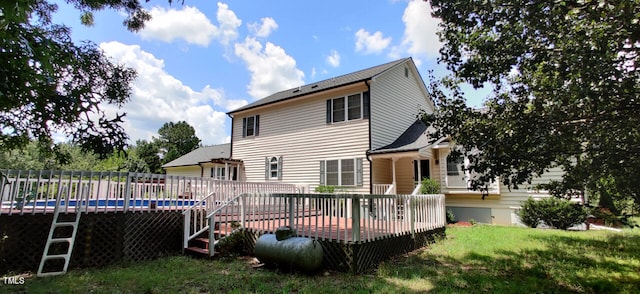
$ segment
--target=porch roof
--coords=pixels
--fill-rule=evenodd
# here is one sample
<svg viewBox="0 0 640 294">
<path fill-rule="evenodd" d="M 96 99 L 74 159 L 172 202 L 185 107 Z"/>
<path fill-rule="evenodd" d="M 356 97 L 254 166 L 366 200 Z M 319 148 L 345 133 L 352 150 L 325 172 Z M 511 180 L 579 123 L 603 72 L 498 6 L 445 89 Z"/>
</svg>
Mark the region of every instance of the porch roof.
<svg viewBox="0 0 640 294">
<path fill-rule="evenodd" d="M 231 149 L 230 143 L 216 145 L 200 147 L 162 166 L 163 168 L 185 166 L 198 165 L 202 163 L 221 161 L 231 161 L 230 155 Z"/>
<path fill-rule="evenodd" d="M 429 146 L 432 139 L 429 135 L 434 129 L 425 125 L 421 120 L 416 120 L 413 124 L 406 129 L 393 143 L 371 151 L 368 154 L 378 154 L 402 152 L 417 151 L 425 147 Z"/>
</svg>

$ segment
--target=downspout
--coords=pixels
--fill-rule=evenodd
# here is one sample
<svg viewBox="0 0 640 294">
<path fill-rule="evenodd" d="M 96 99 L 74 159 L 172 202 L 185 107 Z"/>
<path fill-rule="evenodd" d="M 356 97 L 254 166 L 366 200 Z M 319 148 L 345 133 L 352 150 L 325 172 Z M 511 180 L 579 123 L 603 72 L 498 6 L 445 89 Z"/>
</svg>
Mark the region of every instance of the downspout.
<svg viewBox="0 0 640 294">
<path fill-rule="evenodd" d="M 231 120 L 231 124 L 230 141 L 230 151 L 228 160 L 233 158 L 233 121 L 234 117 L 232 114 L 228 113 L 227 114 Z"/>
<path fill-rule="evenodd" d="M 373 194 L 373 166 L 372 161 L 370 157 L 370 153 L 372 149 L 372 144 L 371 133 L 372 135 L 371 126 L 371 118 L 372 120 L 371 105 L 372 101 L 371 88 L 370 83 L 371 79 L 364 81 L 366 86 L 367 86 L 369 94 L 369 115 L 368 132 L 369 144 L 369 148 L 366 152 L 366 158 L 369 163 L 370 170 L 369 173 L 369 194 Z"/>
<path fill-rule="evenodd" d="M 232 160 L 233 158 L 233 139 L 234 131 L 233 133 L 234 127 L 233 128 L 234 118 L 233 114 L 227 113 L 228 116 L 231 120 L 230 142 L 230 147 L 228 160 Z M 236 181 L 240 181 L 241 175 L 241 168 L 240 170 L 241 164 L 237 162 L 236 166 L 236 170 L 237 176 Z M 229 175 L 226 176 L 229 177 Z"/>
</svg>

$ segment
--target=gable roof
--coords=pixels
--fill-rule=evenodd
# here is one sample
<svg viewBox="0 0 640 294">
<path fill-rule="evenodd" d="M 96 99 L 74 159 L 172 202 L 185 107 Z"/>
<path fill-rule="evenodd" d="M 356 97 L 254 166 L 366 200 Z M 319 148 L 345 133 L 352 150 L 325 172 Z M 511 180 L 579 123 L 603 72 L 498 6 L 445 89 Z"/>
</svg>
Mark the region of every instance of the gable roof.
<svg viewBox="0 0 640 294">
<path fill-rule="evenodd" d="M 289 100 L 310 94 L 364 81 L 372 78 L 397 65 L 412 60 L 410 57 L 401 59 L 380 65 L 369 68 L 317 82 L 294 88 L 278 92 L 254 102 L 229 112 L 227 113 L 229 114 L 262 106 L 278 102 Z"/>
<path fill-rule="evenodd" d="M 377 154 L 412 151 L 418 151 L 419 149 L 430 145 L 430 138 L 428 135 L 430 132 L 429 128 L 420 120 L 416 120 L 413 124 L 406 129 L 395 141 L 390 144 L 369 152 L 369 154 Z"/>
<path fill-rule="evenodd" d="M 231 152 L 231 146 L 230 142 L 225 144 L 216 145 L 210 146 L 200 147 L 170 162 L 163 165 L 162 168 L 196 165 L 206 162 L 210 162 L 217 159 L 229 159 Z"/>
</svg>

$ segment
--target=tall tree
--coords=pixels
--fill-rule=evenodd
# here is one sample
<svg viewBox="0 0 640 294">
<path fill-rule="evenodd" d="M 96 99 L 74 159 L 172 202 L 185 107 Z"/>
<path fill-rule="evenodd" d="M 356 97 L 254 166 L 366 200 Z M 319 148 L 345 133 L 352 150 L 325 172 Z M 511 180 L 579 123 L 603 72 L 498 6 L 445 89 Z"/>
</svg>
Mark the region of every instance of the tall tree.
<svg viewBox="0 0 640 294">
<path fill-rule="evenodd" d="M 453 73 L 453 77 L 440 81 L 432 79 L 429 87 L 439 107 L 437 114 L 423 118 L 438 127 L 442 135 L 448 135 L 462 148 L 458 151 L 471 159 L 468 169 L 477 175 L 472 182 L 474 188 L 481 188 L 497 176 L 510 187 L 516 187 L 554 167 L 561 167 L 565 172 L 563 180 L 546 186 L 558 195 L 583 189 L 597 190 L 602 178 L 610 179 L 619 195 L 625 195 L 640 203 L 640 185 L 636 185 L 640 174 L 640 113 L 638 56 L 640 45 L 640 0 L 608 1 L 536 1 L 490 0 L 451 1 L 431 0 L 433 15 L 441 20 L 440 38 L 445 42 L 441 51 L 441 59 Z M 464 96 L 459 87 L 463 81 L 476 87 L 489 86 L 495 90 L 486 100 L 483 110 L 478 111 L 466 106 Z"/>
<path fill-rule="evenodd" d="M 147 173 L 148 172 L 155 173 L 162 173 L 160 153 L 160 149 L 158 145 L 153 142 L 149 142 L 145 140 L 138 140 L 135 147 L 133 149 L 133 153 L 145 163 L 148 169 Z"/>
<path fill-rule="evenodd" d="M 69 27 L 51 23 L 51 16 L 58 7 L 44 0 L 25 0 L 21 1 L 1 1 L 0 6 L 0 127 L 0 151 L 24 147 L 34 138 L 38 139 L 43 151 L 52 150 L 52 134 L 61 133 L 71 138 L 72 142 L 101 156 L 109 155 L 113 149 L 123 149 L 128 138 L 121 124 L 124 113 L 108 115 L 104 111 L 104 106 L 110 104 L 119 107 L 128 101 L 131 94 L 130 84 L 136 76 L 134 71 L 121 65 L 113 64 L 94 43 L 88 42 L 77 44 L 72 41 Z M 142 28 L 145 21 L 150 19 L 150 14 L 144 10 L 138 0 L 65 0 L 81 11 L 83 24 L 91 25 L 93 21 L 92 11 L 110 8 L 124 11 L 127 15 L 123 23 L 129 30 L 136 31 Z"/>
<path fill-rule="evenodd" d="M 163 163 L 169 162 L 199 147 L 201 141 L 195 134 L 195 129 L 185 121 L 180 121 L 177 123 L 169 122 L 164 124 L 158 131 L 159 136 L 156 140 L 161 148 L 165 148 L 166 152 L 163 158 Z"/>
</svg>

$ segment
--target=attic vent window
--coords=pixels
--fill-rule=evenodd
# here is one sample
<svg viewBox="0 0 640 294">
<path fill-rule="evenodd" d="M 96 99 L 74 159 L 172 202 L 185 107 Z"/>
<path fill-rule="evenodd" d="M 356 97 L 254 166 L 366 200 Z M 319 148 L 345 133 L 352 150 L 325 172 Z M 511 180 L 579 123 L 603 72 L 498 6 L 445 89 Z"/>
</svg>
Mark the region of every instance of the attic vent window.
<svg viewBox="0 0 640 294">
<path fill-rule="evenodd" d="M 404 72 L 405 77 L 408 77 L 409 75 L 408 68 L 405 67 Z"/>
</svg>

